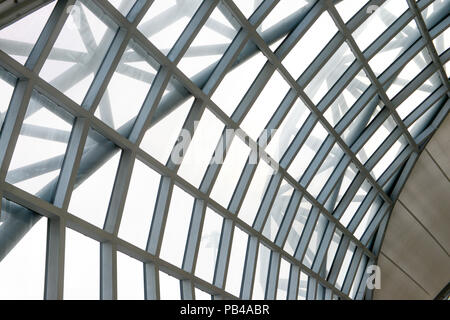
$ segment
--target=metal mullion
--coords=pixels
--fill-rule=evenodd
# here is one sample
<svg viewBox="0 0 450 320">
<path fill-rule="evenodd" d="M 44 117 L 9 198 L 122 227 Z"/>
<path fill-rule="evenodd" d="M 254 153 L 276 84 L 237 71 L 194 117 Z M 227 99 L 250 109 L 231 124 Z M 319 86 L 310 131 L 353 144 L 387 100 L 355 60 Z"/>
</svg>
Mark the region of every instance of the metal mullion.
<svg viewBox="0 0 450 320">
<path fill-rule="evenodd" d="M 413 152 L 412 148 L 408 144 L 402 151 L 390 165 L 377 180 L 378 183 L 382 186 L 384 186 L 395 173 L 403 164 L 411 154 Z"/>
<path fill-rule="evenodd" d="M 418 144 L 420 144 L 430 137 L 430 135 L 434 133 L 437 129 L 438 127 L 447 115 L 450 109 L 450 100 L 447 99 L 447 101 L 444 106 L 439 112 L 435 118 L 430 126 L 426 129 L 417 137 L 416 138 Z"/>
<path fill-rule="evenodd" d="M 367 289 L 367 281 L 370 275 L 368 272 L 364 272 L 360 282 L 358 286 L 358 289 L 355 298 L 355 300 L 362 300 L 364 297 L 365 293 Z M 366 269 L 367 271 L 367 266 L 372 265 L 374 264 L 374 260 L 370 259 L 371 260 L 368 259 L 365 270 Z"/>
<path fill-rule="evenodd" d="M 163 238 L 165 225 L 171 200 L 173 188 L 173 180 L 169 177 L 161 176 L 160 186 L 159 186 L 157 199 L 156 200 L 154 212 L 146 248 L 146 251 L 155 255 L 158 256 L 161 249 L 162 242 Z"/>
<path fill-rule="evenodd" d="M 390 112 L 397 125 L 402 129 L 403 133 L 409 142 L 412 147 L 417 151 L 418 147 L 414 140 L 405 126 L 395 109 L 378 79 L 375 75 L 368 62 L 357 45 L 342 19 L 339 15 L 336 9 L 329 0 L 327 0 L 326 5 L 330 14 L 337 25 L 339 29 L 343 34 L 347 42 L 353 53 L 356 57 L 363 65 L 365 71 L 372 84 L 373 84 L 377 87 L 379 96 Z"/>
<path fill-rule="evenodd" d="M 219 0 L 209 0 L 207 1 L 203 1 L 179 37 L 166 57 L 175 64 L 176 64 L 180 61 L 192 42 L 208 19 L 215 8 Z"/>
<path fill-rule="evenodd" d="M 391 208 L 392 207 L 388 203 L 384 203 L 377 212 L 374 217 L 369 224 L 362 236 L 360 241 L 364 244 L 367 245 L 369 244 L 369 241 L 379 225 L 384 217 Z"/>
<path fill-rule="evenodd" d="M 212 72 L 207 81 L 202 88 L 201 88 L 203 92 L 209 96 L 213 96 L 212 95 L 220 84 L 223 79 L 229 71 L 233 66 L 236 60 L 244 47 L 248 42 L 249 36 L 245 30 L 241 29 L 231 43 Z"/>
<path fill-rule="evenodd" d="M 358 115 L 360 115 L 363 111 L 368 109 L 367 106 L 369 103 L 374 102 L 376 106 L 378 102 L 378 96 L 376 95 L 376 91 L 375 87 L 371 85 L 366 90 L 353 105 L 342 117 L 334 127 L 337 134 L 342 134 L 348 127 Z"/>
<path fill-rule="evenodd" d="M 252 226 L 257 232 L 262 232 L 265 225 L 267 219 L 269 215 L 273 204 L 276 198 L 278 191 L 283 179 L 281 173 L 275 173 L 271 178 L 269 183 L 266 188 L 265 192 Z"/>
<path fill-rule="evenodd" d="M 195 288 L 191 280 L 180 280 L 180 285 L 181 299 L 184 300 L 195 300 Z"/>
<path fill-rule="evenodd" d="M 330 153 L 333 146 L 335 142 L 333 135 L 328 135 L 322 144 L 312 160 L 303 174 L 299 182 L 302 187 L 307 188 L 325 160 Z"/>
<path fill-rule="evenodd" d="M 370 123 L 361 133 L 358 137 L 356 141 L 351 144 L 350 149 L 356 155 L 366 144 L 369 140 L 381 127 L 391 114 L 388 108 L 383 108 L 375 117 Z"/>
<path fill-rule="evenodd" d="M 188 233 L 182 264 L 182 268 L 188 272 L 194 273 L 197 260 L 198 256 L 198 252 L 200 244 L 201 239 L 201 235 L 203 231 L 203 225 L 205 217 L 206 209 L 206 205 L 203 200 L 195 199 Z"/>
<path fill-rule="evenodd" d="M 242 172 L 236 187 L 227 208 L 230 212 L 237 215 L 244 200 L 244 198 L 250 185 L 252 179 L 255 173 L 257 168 L 257 164 L 253 164 L 250 160 L 251 160 L 252 154 L 250 154 Z"/>
<path fill-rule="evenodd" d="M 347 87 L 355 78 L 358 73 L 362 70 L 362 66 L 359 61 L 355 60 L 338 80 L 328 91 L 322 99 L 318 102 L 317 107 L 321 112 L 325 112 L 328 108 L 336 99 Z"/>
<path fill-rule="evenodd" d="M 323 235 L 318 249 L 314 258 L 314 260 L 311 269 L 318 274 L 320 274 L 320 271 L 322 266 L 326 261 L 327 257 L 326 256 L 327 253 L 336 229 L 336 225 L 332 222 L 328 221 L 326 229 Z"/>
<path fill-rule="evenodd" d="M 426 67 L 411 81 L 392 99 L 392 105 L 396 108 L 402 104 L 407 98 L 425 82 L 436 72 L 436 67 L 432 64 L 430 64 Z"/>
<path fill-rule="evenodd" d="M 350 243 L 350 239 L 344 235 L 343 235 L 340 242 L 338 249 L 336 253 L 330 270 L 327 279 L 328 282 L 335 286 L 335 284 L 345 256 L 349 247 Z"/>
<path fill-rule="evenodd" d="M 69 14 L 67 8 L 73 4 L 76 0 L 62 0 L 57 2 L 55 6 L 31 52 L 25 64 L 25 66 L 37 74 L 39 73 L 53 46 L 61 30 L 62 29 Z"/>
<path fill-rule="evenodd" d="M 308 247 L 309 242 L 315 228 L 317 222 L 320 215 L 320 210 L 316 207 L 313 206 L 310 211 L 297 246 L 295 250 L 294 256 L 298 261 L 302 262 L 305 254 Z"/>
<path fill-rule="evenodd" d="M 351 260 L 350 265 L 346 273 L 346 275 L 342 286 L 342 290 L 345 294 L 349 295 L 350 290 L 356 275 L 363 253 L 361 249 L 360 248 L 356 248 Z"/>
<path fill-rule="evenodd" d="M 300 129 L 283 155 L 280 161 L 280 166 L 284 168 L 288 168 L 297 155 L 299 151 L 309 136 L 311 132 L 317 123 L 318 119 L 314 113 L 310 113 L 310 114 Z"/>
<path fill-rule="evenodd" d="M 283 41 L 275 51 L 275 55 L 282 61 L 289 53 L 292 49 L 305 34 L 316 21 L 323 12 L 322 6 L 316 2 L 306 15 L 289 34 Z"/>
<path fill-rule="evenodd" d="M 249 235 L 247 244 L 246 255 L 244 265 L 242 280 L 240 291 L 240 298 L 246 300 L 251 299 L 253 290 L 255 273 L 257 262 L 259 250 L 259 242 L 258 238 Z"/>
<path fill-rule="evenodd" d="M 46 300 L 63 299 L 64 277 L 65 244 L 65 237 L 66 227 L 64 218 L 58 217 L 60 218 L 48 218 L 47 223 L 47 231 L 46 254 L 45 269 L 44 292 L 44 299 Z"/>
<path fill-rule="evenodd" d="M 205 108 L 203 101 L 196 99 L 193 103 L 189 112 L 186 118 L 180 133 L 183 131 L 187 131 L 190 137 L 193 137 L 195 133 L 196 127 L 195 123 L 200 120 L 204 112 Z M 170 157 L 166 164 L 167 168 L 172 171 L 177 172 L 182 162 L 178 163 L 173 162 L 172 157 Z M 172 150 L 174 150 L 176 145 L 180 143 L 184 143 L 187 149 L 192 141 L 191 139 L 186 142 L 177 140 Z M 185 155 L 183 153 L 183 158 Z"/>
<path fill-rule="evenodd" d="M 432 39 L 428 31 L 428 29 L 415 1 L 407 0 L 409 8 L 413 13 L 415 17 L 416 22 L 421 35 L 425 40 L 427 44 L 426 46 L 434 64 L 437 68 L 442 82 L 445 87 L 446 85 L 450 97 L 450 84 L 447 76 L 442 64 L 441 63 L 435 47 L 432 41 Z"/>
<path fill-rule="evenodd" d="M 349 20 L 346 24 L 349 31 L 353 33 L 354 31 L 366 21 L 366 19 L 370 17 L 373 12 L 370 9 L 371 6 L 375 5 L 378 7 L 377 8 L 383 5 L 386 1 L 387 0 L 372 0 L 367 3 Z"/>
<path fill-rule="evenodd" d="M 372 59 L 379 52 L 388 44 L 413 20 L 413 16 L 409 10 L 407 10 L 399 17 L 363 52 L 364 57 L 368 60 Z"/>
<path fill-rule="evenodd" d="M 401 129 L 398 127 L 396 127 L 381 144 L 376 150 L 364 164 L 369 171 L 372 171 L 375 166 L 379 161 L 389 150 L 398 140 L 402 135 Z"/>
<path fill-rule="evenodd" d="M 412 153 L 405 165 L 400 176 L 397 181 L 395 186 L 392 192 L 391 192 L 393 200 L 397 200 L 399 196 L 402 189 L 410 175 L 415 164 L 419 156 L 420 155 L 416 153 Z"/>
<path fill-rule="evenodd" d="M 148 263 L 148 262 L 143 264 L 144 278 L 144 295 L 146 300 L 160 300 L 159 276 L 159 270 L 157 266 L 153 263 Z"/>
<path fill-rule="evenodd" d="M 335 209 L 334 208 L 333 216 L 338 220 L 340 219 L 346 210 L 348 206 L 352 201 L 354 197 L 363 183 L 365 179 L 361 172 L 358 172 L 349 186 L 339 203 Z"/>
<path fill-rule="evenodd" d="M 407 127 L 411 126 L 411 125 L 423 115 L 436 103 L 447 94 L 447 89 L 443 86 L 441 86 L 429 96 L 429 98 L 424 101 L 406 117 L 405 116 L 404 122 Z"/>
<path fill-rule="evenodd" d="M 307 291 L 306 300 L 316 300 L 316 296 L 318 284 L 316 279 L 313 277 L 308 277 Z"/>
<path fill-rule="evenodd" d="M 225 287 L 228 268 L 229 259 L 231 252 L 232 241 L 235 227 L 233 219 L 228 219 L 224 218 L 222 226 L 220 240 L 218 250 L 216 262 L 214 274 L 213 283 L 216 287 L 223 288 Z"/>
<path fill-rule="evenodd" d="M 304 88 L 312 81 L 322 68 L 329 60 L 345 41 L 344 37 L 341 33 L 337 32 L 334 36 L 322 50 L 308 67 L 303 72 L 296 81 L 296 82 L 300 87 Z"/>
<path fill-rule="evenodd" d="M 160 68 L 155 79 L 152 83 L 150 90 L 146 96 L 138 115 L 135 120 L 131 131 L 128 137 L 128 139 L 137 145 L 139 145 L 142 140 L 156 110 L 166 87 L 169 82 L 171 74 L 169 70 L 164 67 L 160 67 Z"/>
<path fill-rule="evenodd" d="M 115 245 L 111 243 L 107 242 L 101 242 L 100 245 L 100 300 L 117 300 L 117 250 Z"/>
<path fill-rule="evenodd" d="M 294 220 L 302 199 L 302 194 L 299 190 L 295 189 L 291 197 L 284 216 L 281 223 L 274 241 L 276 245 L 277 245 L 281 248 L 283 248 Z"/>
<path fill-rule="evenodd" d="M 130 182 L 135 161 L 135 153 L 132 151 L 123 151 L 121 155 L 113 187 L 105 221 L 103 228 L 107 231 L 117 235 L 118 233 L 121 220 Z"/>
<path fill-rule="evenodd" d="M 350 232 L 355 233 L 355 232 L 357 228 L 375 200 L 377 196 L 377 192 L 375 188 L 371 188 L 371 189 L 364 198 L 348 225 L 347 228 Z"/>
<path fill-rule="evenodd" d="M 295 90 L 290 89 L 283 99 L 279 106 L 278 106 L 276 110 L 260 135 L 257 140 L 259 147 L 265 148 L 269 143 L 273 137 L 275 133 L 272 135 L 272 130 L 277 130 L 291 109 L 295 102 L 297 97 L 295 91 Z M 262 146 L 260 141 L 262 141 Z"/>
<path fill-rule="evenodd" d="M 377 185 L 375 181 L 370 174 L 351 151 L 342 139 L 328 123 L 320 112 L 303 90 L 299 84 L 292 79 L 292 77 L 281 63 L 268 47 L 267 45 L 255 30 L 242 15 L 237 9 L 234 3 L 230 2 L 230 0 L 223 0 L 228 2 L 229 7 L 233 10 L 241 23 L 248 31 L 256 43 L 266 55 L 271 63 L 273 63 L 277 69 L 289 84 L 296 89 L 301 98 L 306 104 L 318 117 L 329 133 L 335 135 L 336 140 L 344 151 L 351 156 L 354 162 L 364 174 L 368 180 L 374 184 L 379 190 L 380 194 L 389 202 L 392 202 L 381 187 Z"/>
<path fill-rule="evenodd" d="M 257 7 L 249 18 L 250 23 L 251 23 L 256 26 L 260 24 L 267 16 L 279 2 L 279 0 L 265 0 Z"/>
<path fill-rule="evenodd" d="M 276 69 L 268 60 L 260 71 L 256 78 L 251 85 L 231 116 L 231 120 L 240 125 L 243 120 L 267 84 L 267 83 L 274 73 Z"/>
<path fill-rule="evenodd" d="M 351 162 L 351 160 L 349 156 L 345 154 L 340 160 L 338 164 L 322 189 L 317 197 L 317 202 L 324 204 L 330 196 L 334 189 L 343 178 L 345 173 Z"/>
<path fill-rule="evenodd" d="M 290 269 L 288 286 L 287 291 L 287 300 L 297 300 L 298 294 L 298 287 L 300 276 L 300 269 L 298 266 L 291 264 Z"/>
<path fill-rule="evenodd" d="M 209 195 L 214 185 L 220 171 L 222 164 L 235 137 L 233 131 L 226 127 L 225 127 L 213 154 L 211 160 L 201 181 L 199 189 L 203 192 Z M 219 164 L 217 161 L 216 156 L 219 155 Z"/>
<path fill-rule="evenodd" d="M 277 287 L 278 283 L 279 271 L 281 260 L 281 256 L 279 252 L 277 252 L 271 251 L 270 260 L 268 271 L 267 280 L 265 291 L 265 299 L 268 300 L 274 300 L 276 297 Z"/>
</svg>

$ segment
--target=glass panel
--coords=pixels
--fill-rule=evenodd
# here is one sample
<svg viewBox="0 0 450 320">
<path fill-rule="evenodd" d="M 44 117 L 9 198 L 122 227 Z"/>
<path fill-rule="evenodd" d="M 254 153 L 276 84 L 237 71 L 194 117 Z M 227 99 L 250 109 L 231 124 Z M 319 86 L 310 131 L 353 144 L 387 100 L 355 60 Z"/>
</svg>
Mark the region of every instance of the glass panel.
<svg viewBox="0 0 450 320">
<path fill-rule="evenodd" d="M 353 17 L 368 1 L 369 0 L 346 0 L 342 1 L 339 2 L 334 5 L 345 23 Z M 376 7 L 370 7 L 370 5 L 367 9 L 369 13 L 370 11 L 371 10 L 376 9 Z"/>
<path fill-rule="evenodd" d="M 330 40 L 331 40 L 338 30 L 336 26 L 328 13 L 324 12 L 298 42 L 283 60 L 283 64 L 293 77 L 296 80 L 309 66 Z"/>
<path fill-rule="evenodd" d="M 328 219 L 322 214 L 320 214 L 315 226 L 314 230 L 309 241 L 308 247 L 305 253 L 303 260 L 303 264 L 309 268 L 311 268 L 313 262 L 322 239 L 324 233 L 328 223 Z"/>
<path fill-rule="evenodd" d="M 246 18 L 249 18 L 250 16 L 263 1 L 264 0 L 256 0 L 252 1 L 244 0 L 233 0 L 233 1 L 236 5 L 239 8 Z"/>
<path fill-rule="evenodd" d="M 384 155 L 375 166 L 371 172 L 371 175 L 376 179 L 378 179 L 382 174 L 392 163 L 408 144 L 407 139 L 403 136 L 401 136 L 391 147 Z"/>
<path fill-rule="evenodd" d="M 195 288 L 195 300 L 212 300 L 212 296 L 209 294 L 197 288 Z"/>
<path fill-rule="evenodd" d="M 288 234 L 287 240 L 284 245 L 284 250 L 290 254 L 294 255 L 300 238 L 302 233 L 310 211 L 312 206 L 306 199 L 302 198 L 300 205 L 298 209 L 295 217 Z"/>
<path fill-rule="evenodd" d="M 281 258 L 279 274 L 277 292 L 276 299 L 279 300 L 286 300 L 287 298 L 287 292 L 289 280 L 289 276 L 290 270 L 291 265 L 285 259 Z"/>
<path fill-rule="evenodd" d="M 194 200 L 193 197 L 178 187 L 174 186 L 166 223 L 164 231 L 164 235 L 161 248 L 160 258 L 173 264 L 179 267 L 181 267 L 183 259 L 191 217 L 192 209 Z"/>
<path fill-rule="evenodd" d="M 265 56 L 258 50 L 256 54 L 251 57 L 247 60 L 242 62 L 234 67 L 231 71 L 227 73 L 213 94 L 211 98 L 228 116 L 231 116 L 234 111 L 243 97 L 266 62 L 267 60 Z M 255 46 L 251 41 L 246 46 Z M 251 3 L 247 0 L 244 1 Z"/>
<path fill-rule="evenodd" d="M 225 125 L 212 113 L 207 108 L 203 114 L 201 119 L 198 123 L 195 133 L 182 161 L 181 165 L 178 171 L 179 175 L 197 187 L 199 186 L 206 170 L 212 159 L 211 158 L 218 143 Z"/>
<path fill-rule="evenodd" d="M 417 27 L 415 20 L 413 20 L 402 30 L 385 46 L 369 61 L 369 64 L 377 77 L 383 72 L 402 54 L 418 39 L 420 38 L 420 33 Z"/>
<path fill-rule="evenodd" d="M 345 227 L 347 227 L 357 210 L 364 199 L 371 188 L 372 187 L 369 182 L 365 180 L 354 196 L 352 200 L 339 220 Z"/>
<path fill-rule="evenodd" d="M 166 164 L 170 156 L 174 146 L 179 136 L 181 130 L 194 100 L 194 98 L 190 98 L 171 112 L 160 121 L 152 124 L 152 125 L 146 132 L 141 142 L 140 146 L 142 149 L 162 163 Z M 164 140 L 160 138 L 164 136 Z"/>
<path fill-rule="evenodd" d="M 424 19 L 426 26 L 429 30 L 445 18 L 448 14 L 448 2 L 445 0 L 435 0 L 421 12 Z"/>
<path fill-rule="evenodd" d="M 372 204 L 364 216 L 357 228 L 354 234 L 356 238 L 361 239 L 361 238 L 364 233 L 380 207 L 383 203 L 382 199 L 379 197 L 377 197 Z"/>
<path fill-rule="evenodd" d="M 77 0 L 72 10 L 72 15 L 73 19 L 68 19 L 61 31 L 39 75 L 45 80 L 80 105 L 85 95 L 89 88 L 96 73 L 99 68 L 106 53 L 115 35 L 117 28 L 92 2 L 84 0 Z M 82 22 L 86 18 L 86 23 Z"/>
<path fill-rule="evenodd" d="M 279 72 L 276 70 L 269 80 L 251 108 L 242 122 L 241 127 L 253 140 L 257 140 L 275 111 L 290 88 Z"/>
<path fill-rule="evenodd" d="M 333 147 L 316 173 L 313 178 L 311 182 L 307 188 L 308 192 L 314 197 L 317 197 L 335 169 L 342 157 L 343 157 L 344 153 L 340 147 L 336 142 Z"/>
<path fill-rule="evenodd" d="M 32 194 L 42 197 L 49 201 L 51 198 L 49 187 L 51 185 L 55 186 L 61 169 L 70 135 L 73 121 L 73 117 L 63 109 L 57 106 L 35 91 L 34 90 L 32 97 L 28 106 L 26 114 L 7 174 L 6 181 Z M 48 191 L 43 193 L 45 187 Z"/>
<path fill-rule="evenodd" d="M 300 300 L 306 300 L 307 290 L 308 279 L 309 279 L 308 275 L 301 271 L 300 272 L 298 290 L 298 295 L 297 299 Z"/>
<path fill-rule="evenodd" d="M 402 119 L 404 119 L 418 106 L 433 92 L 441 85 L 441 82 L 438 73 L 435 73 L 418 88 L 403 102 L 396 108 L 397 112 Z"/>
<path fill-rule="evenodd" d="M 138 26 L 138 29 L 157 47 L 165 54 L 168 53 L 191 19 L 202 2 L 201 0 L 183 0 L 179 1 L 175 0 L 155 0 Z"/>
<path fill-rule="evenodd" d="M 263 230 L 263 235 L 270 239 L 270 240 L 274 241 L 277 234 L 282 221 L 286 210 L 292 195 L 294 189 L 287 181 L 283 180 L 281 184 L 270 211 Z"/>
<path fill-rule="evenodd" d="M 339 246 L 342 237 L 342 233 L 340 230 L 336 229 L 334 233 L 326 254 L 325 261 L 325 273 L 324 277 L 326 278 L 331 269 L 333 262 Z"/>
<path fill-rule="evenodd" d="M 68 228 L 66 228 L 65 262 L 64 263 L 65 268 L 64 275 L 64 299 L 69 300 L 94 300 L 99 299 L 100 285 L 100 270 L 99 243 L 94 240 Z"/>
<path fill-rule="evenodd" d="M 144 164 L 140 161 L 136 160 L 134 165 L 126 200 L 123 211 L 118 236 L 127 241 L 145 250 L 148 238 L 158 191 L 160 179 L 160 175 Z"/>
<path fill-rule="evenodd" d="M 415 56 L 411 61 L 407 63 L 391 84 L 389 86 L 386 92 L 389 98 L 391 99 L 398 93 L 412 80 L 428 65 L 432 62 L 432 60 L 428 52 L 427 48 L 425 48 Z"/>
<path fill-rule="evenodd" d="M 397 125 L 393 118 L 390 115 L 385 121 L 375 132 L 367 141 L 361 149 L 356 155 L 359 160 L 363 163 L 365 163 L 385 140 L 389 135 L 397 126 Z"/>
<path fill-rule="evenodd" d="M 311 99 L 313 103 L 317 104 L 328 92 L 353 62 L 355 58 L 349 46 L 345 43 L 341 45 L 341 46 L 326 63 L 305 88 L 305 92 Z"/>
<path fill-rule="evenodd" d="M 7 71 L 0 67 L 0 93 L 1 91 L 0 100 L 0 134 L 2 128 L 5 117 L 8 110 L 11 98 L 14 90 L 14 86 L 16 81 L 15 77 L 9 74 Z"/>
<path fill-rule="evenodd" d="M 177 279 L 165 273 L 160 271 L 159 274 L 159 279 L 160 299 L 163 300 L 180 300 L 181 298 L 180 285 L 180 281 Z"/>
<path fill-rule="evenodd" d="M 143 264 L 139 261 L 128 256 L 120 252 L 117 252 L 117 295 L 119 300 L 144 300 L 144 285 Z"/>
<path fill-rule="evenodd" d="M 328 134 L 324 127 L 318 122 L 303 145 L 298 152 L 288 169 L 288 173 L 297 181 L 304 173 L 310 163 L 318 151 L 323 142 L 326 138 Z"/>
<path fill-rule="evenodd" d="M 250 153 L 250 149 L 239 137 L 235 137 L 227 153 L 211 193 L 210 197 L 216 201 L 224 207 L 227 207 L 232 196 L 246 162 Z"/>
<path fill-rule="evenodd" d="M 324 115 L 326 119 L 332 126 L 336 126 L 336 125 L 353 105 L 360 97 L 370 85 L 371 83 L 364 70 L 361 70 L 343 91 L 334 101 L 330 106 L 325 112 Z"/>
<path fill-rule="evenodd" d="M 282 22 L 284 20 L 289 18 L 293 14 L 303 10 L 302 9 L 308 6 L 311 1 L 307 0 L 298 0 L 294 2 L 290 1 L 279 1 L 275 7 L 262 22 L 258 29 L 258 31 L 260 34 Z"/>
<path fill-rule="evenodd" d="M 448 28 L 437 37 L 433 40 L 433 43 L 435 47 L 438 54 L 439 55 L 440 55 L 446 51 L 450 46 L 450 28 Z"/>
<path fill-rule="evenodd" d="M 267 281 L 270 262 L 270 258 L 271 252 L 269 248 L 260 243 L 259 246 L 257 260 L 256 268 L 253 287 L 252 299 L 257 300 L 263 300 L 265 297 L 265 293 Z"/>
<path fill-rule="evenodd" d="M 120 149 L 111 142 L 96 132 L 92 129 L 90 129 L 86 143 L 78 172 L 79 180 L 75 185 L 75 188 L 72 194 L 68 209 L 69 212 L 91 223 L 100 228 L 103 227 L 116 174 L 120 158 Z M 87 168 L 93 169 L 90 164 L 93 160 L 98 162 L 98 167 L 93 168 L 96 170 L 89 176 L 86 176 Z M 98 161 L 100 151 L 107 157 L 101 157 Z"/>
<path fill-rule="evenodd" d="M 373 7 L 375 10 L 352 34 L 357 44 L 363 52 L 373 41 L 374 41 L 399 17 L 408 9 L 407 1 L 401 0 L 388 0 L 381 6 L 377 8 Z"/>
<path fill-rule="evenodd" d="M 133 6 L 136 1 L 134 0 L 108 0 L 115 8 L 125 16 L 127 15 L 130 10 Z"/>
<path fill-rule="evenodd" d="M 358 172 L 358 170 L 354 164 L 350 162 L 350 164 L 347 168 L 341 181 L 341 184 L 335 201 L 333 205 L 332 204 L 333 211 L 339 203 L 355 177 Z"/>
<path fill-rule="evenodd" d="M 16 300 L 43 299 L 45 272 L 46 249 L 47 229 L 47 218 L 41 218 L 24 236 L 17 244 L 0 262 L 0 300 Z M 1 206 L 0 232 L 5 232 L 5 228 L 10 224 L 3 225 L 3 221 L 21 219 L 19 214 L 35 214 L 20 206 L 3 198 Z"/>
<path fill-rule="evenodd" d="M 356 246 L 352 241 L 349 245 L 339 272 L 335 285 L 340 291 L 341 289 L 344 281 L 354 253 L 355 253 Z"/>
<path fill-rule="evenodd" d="M 207 208 L 205 215 L 201 236 L 200 246 L 199 248 L 195 272 L 196 276 L 201 278 L 208 282 L 212 283 L 213 279 L 221 233 L 223 218 L 209 208 Z"/>
<path fill-rule="evenodd" d="M 147 56 L 140 54 L 143 51 L 132 41 L 130 41 L 112 77 L 95 113 L 96 117 L 100 119 L 114 129 L 118 129 L 126 124 L 132 125 L 141 108 L 151 86 L 159 66 L 155 61 Z"/>
<path fill-rule="evenodd" d="M 248 224 L 252 225 L 263 197 L 268 184 L 273 174 L 273 170 L 265 161 L 260 161 L 258 165 L 243 202 L 239 212 L 238 217 Z"/>
<path fill-rule="evenodd" d="M 355 299 L 358 292 L 358 289 L 365 272 L 368 260 L 368 256 L 363 255 L 360 262 L 350 291 L 349 296 L 353 299 Z"/>
<path fill-rule="evenodd" d="M 57 1 L 54 1 L 12 23 L 12 24 L 5 27 L 0 30 L 0 44 L 1 50 L 8 54 L 22 64 L 25 64 L 27 59 L 39 37 Z"/>
<path fill-rule="evenodd" d="M 220 9 L 216 7 L 211 14 L 205 24 L 201 29 L 179 63 L 178 62 L 178 67 L 190 78 L 205 69 L 219 60 L 223 55 L 236 34 L 237 31 L 225 15 L 232 16 L 227 12 L 222 14 L 221 10 L 226 11 L 228 9 L 224 6 Z"/>
<path fill-rule="evenodd" d="M 233 237 L 231 251 L 228 266 L 227 278 L 226 283 L 225 290 L 236 296 L 239 296 L 246 253 L 248 237 L 248 235 L 237 227 L 235 227 Z"/>
<path fill-rule="evenodd" d="M 304 123 L 310 114 L 309 110 L 303 102 L 298 98 L 295 103 L 291 108 L 289 112 L 281 124 L 276 130 L 271 141 L 269 143 L 265 151 L 272 157 L 277 161 L 279 161 L 300 129 L 301 129 Z"/>
</svg>

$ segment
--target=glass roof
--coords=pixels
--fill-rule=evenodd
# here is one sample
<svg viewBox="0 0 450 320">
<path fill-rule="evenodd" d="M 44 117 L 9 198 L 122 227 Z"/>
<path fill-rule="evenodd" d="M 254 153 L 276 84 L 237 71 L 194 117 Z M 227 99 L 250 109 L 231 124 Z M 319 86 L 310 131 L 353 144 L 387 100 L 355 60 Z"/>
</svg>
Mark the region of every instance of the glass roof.
<svg viewBox="0 0 450 320">
<path fill-rule="evenodd" d="M 372 1 L 206 0 L 79 0 L 50 2 L 0 28 L 0 299 L 203 299 L 218 298 L 265 299 L 370 299 L 372 291 L 367 289 L 367 266 L 375 265 L 391 210 L 417 158 L 449 110 L 450 2 L 443 0 L 402 0 Z"/>
</svg>

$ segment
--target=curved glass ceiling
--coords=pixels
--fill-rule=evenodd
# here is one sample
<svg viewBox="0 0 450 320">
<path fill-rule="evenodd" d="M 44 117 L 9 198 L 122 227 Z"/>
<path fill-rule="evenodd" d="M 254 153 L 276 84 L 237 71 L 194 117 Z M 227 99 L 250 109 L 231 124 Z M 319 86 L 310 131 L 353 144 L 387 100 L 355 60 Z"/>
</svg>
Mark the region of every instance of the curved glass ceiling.
<svg viewBox="0 0 450 320">
<path fill-rule="evenodd" d="M 366 289 L 367 267 L 375 264 L 391 210 L 422 149 L 448 113 L 450 41 L 449 0 L 330 1 L 249 0 L 110 0 L 52 1 L 0 28 L 0 286 L 0 298 L 64 299 L 194 299 L 227 298 L 258 299 L 370 299 L 371 291 Z"/>
</svg>

